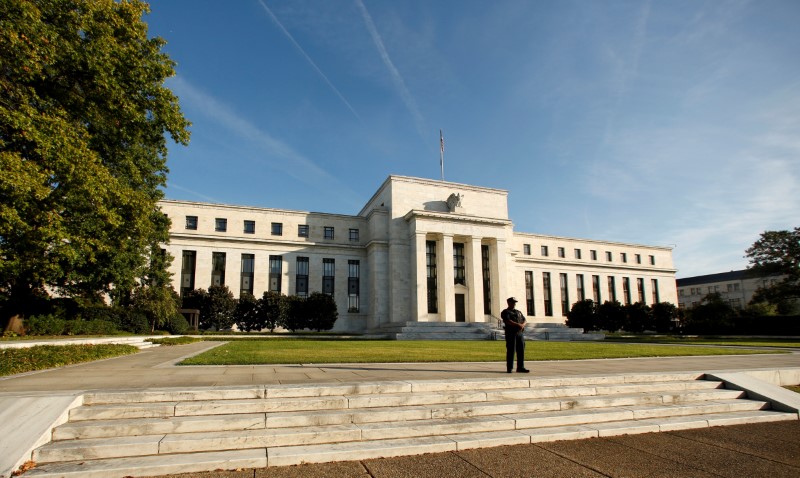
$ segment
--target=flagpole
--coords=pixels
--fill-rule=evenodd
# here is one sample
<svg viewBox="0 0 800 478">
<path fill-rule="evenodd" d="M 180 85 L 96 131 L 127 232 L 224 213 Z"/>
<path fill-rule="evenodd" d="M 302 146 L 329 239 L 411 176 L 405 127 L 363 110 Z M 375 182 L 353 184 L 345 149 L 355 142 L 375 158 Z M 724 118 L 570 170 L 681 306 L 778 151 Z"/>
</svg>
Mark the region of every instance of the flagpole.
<svg viewBox="0 0 800 478">
<path fill-rule="evenodd" d="M 440 162 L 441 176 L 441 180 L 444 181 L 443 168 L 443 162 L 444 144 L 442 131 L 440 128 Z"/>
</svg>

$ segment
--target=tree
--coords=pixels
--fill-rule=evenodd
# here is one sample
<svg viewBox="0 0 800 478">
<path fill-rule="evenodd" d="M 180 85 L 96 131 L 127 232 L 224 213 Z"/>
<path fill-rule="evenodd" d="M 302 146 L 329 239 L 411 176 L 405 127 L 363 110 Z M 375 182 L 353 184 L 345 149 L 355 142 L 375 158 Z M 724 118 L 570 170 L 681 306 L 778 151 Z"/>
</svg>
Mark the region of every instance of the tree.
<svg viewBox="0 0 800 478">
<path fill-rule="evenodd" d="M 331 295 L 315 292 L 309 296 L 307 300 L 308 328 L 319 331 L 332 329 L 338 317 L 338 312 L 335 300 Z"/>
<path fill-rule="evenodd" d="M 166 42 L 159 38 L 149 38 L 142 17 L 150 8 L 140 0 L 7 0 L 0 3 L 0 172 L 0 294 L 3 304 L 2 319 L 27 312 L 36 298 L 52 290 L 66 296 L 94 300 L 102 294 L 117 291 L 128 297 L 149 264 L 148 252 L 168 239 L 168 221 L 156 206 L 166 181 L 167 134 L 180 145 L 189 143 L 188 121 L 182 115 L 177 99 L 162 83 L 174 73 L 174 62 L 160 50 Z"/>
<path fill-rule="evenodd" d="M 733 331 L 735 327 L 735 322 L 736 312 L 727 301 L 722 298 L 721 293 L 708 293 L 701 301 L 701 303 L 688 311 L 684 327 L 686 332 L 700 334 L 715 334 L 728 333 Z"/>
<path fill-rule="evenodd" d="M 627 331 L 633 333 L 640 333 L 646 330 L 653 330 L 653 318 L 651 308 L 645 304 L 638 302 L 626 305 L 623 308 L 625 321 L 622 328 Z"/>
<path fill-rule="evenodd" d="M 772 231 L 764 231 L 760 237 L 751 247 L 746 250 L 746 256 L 750 261 L 749 272 L 751 276 L 759 277 L 772 276 L 785 276 L 771 287 L 765 287 L 757 291 L 753 298 L 751 303 L 766 302 L 777 305 L 779 313 L 788 314 L 796 312 L 800 295 L 800 227 L 796 227 L 792 230 Z"/>
<path fill-rule="evenodd" d="M 566 326 L 574 328 L 581 328 L 586 331 L 597 330 L 597 317 L 595 304 L 590 298 L 574 303 L 567 315 Z"/>
<path fill-rule="evenodd" d="M 263 326 L 258 314 L 259 308 L 259 301 L 251 294 L 245 293 L 238 299 L 234 314 L 237 327 L 243 331 L 249 332 L 253 330 L 260 330 Z"/>
<path fill-rule="evenodd" d="M 237 302 L 233 295 L 227 286 L 217 286 L 215 285 L 208 288 L 208 299 L 205 310 L 201 309 L 200 321 L 204 328 L 214 328 L 217 330 L 228 329 L 234 324 L 234 314 Z"/>
<path fill-rule="evenodd" d="M 150 324 L 150 332 L 154 332 L 158 328 L 160 329 L 174 320 L 176 315 L 179 315 L 178 306 L 180 299 L 178 295 L 171 286 L 154 285 L 138 287 L 134 290 L 132 301 L 134 309 L 145 314 Z"/>
<path fill-rule="evenodd" d="M 625 320 L 625 313 L 621 304 L 617 301 L 606 301 L 597 308 L 598 325 L 601 330 L 605 330 L 612 333 L 622 328 Z"/>
<path fill-rule="evenodd" d="M 286 321 L 286 297 L 276 292 L 266 290 L 259 301 L 259 316 L 261 319 L 261 328 L 267 328 L 273 333 L 276 327 L 284 325 Z"/>
<path fill-rule="evenodd" d="M 667 302 L 659 302 L 652 306 L 653 324 L 657 333 L 666 333 L 672 331 L 675 325 L 675 322 L 680 318 L 680 311 L 674 304 Z"/>
<path fill-rule="evenodd" d="M 287 301 L 286 315 L 284 327 L 292 332 L 303 329 L 308 327 L 308 302 L 307 298 L 296 296 L 288 296 Z"/>
</svg>

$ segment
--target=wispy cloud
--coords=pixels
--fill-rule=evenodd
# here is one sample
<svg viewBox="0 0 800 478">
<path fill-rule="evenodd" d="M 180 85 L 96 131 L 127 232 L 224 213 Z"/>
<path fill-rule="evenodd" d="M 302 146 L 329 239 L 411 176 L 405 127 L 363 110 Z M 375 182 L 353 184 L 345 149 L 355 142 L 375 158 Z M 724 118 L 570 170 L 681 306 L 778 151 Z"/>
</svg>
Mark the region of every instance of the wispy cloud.
<svg viewBox="0 0 800 478">
<path fill-rule="evenodd" d="M 266 162 L 271 167 L 303 183 L 317 187 L 324 185 L 335 185 L 343 194 L 351 205 L 356 207 L 360 206 L 355 192 L 348 186 L 287 144 L 255 126 L 247 120 L 239 116 L 225 104 L 213 97 L 201 91 L 180 76 L 176 76 L 170 80 L 170 86 L 180 98 L 182 102 L 188 102 L 191 106 L 210 119 L 220 124 L 230 132 L 255 145 L 260 154 L 258 160 Z"/>
<path fill-rule="evenodd" d="M 414 119 L 415 125 L 421 138 L 426 141 L 426 133 L 427 129 L 425 120 L 414 98 L 407 87 L 402 76 L 392 61 L 379 34 L 371 16 L 367 10 L 362 0 L 355 0 L 355 4 L 361 12 L 366 26 L 368 30 L 384 64 L 388 70 L 392 80 L 402 100 Z"/>
<path fill-rule="evenodd" d="M 190 194 L 204 201 L 214 203 L 220 203 L 221 201 L 193 190 L 184 187 L 180 185 L 173 182 L 168 182 L 168 187 L 171 189 L 176 189 Z"/>
<path fill-rule="evenodd" d="M 260 4 L 271 19 L 282 32 L 290 41 L 297 50 L 306 60 L 331 89 L 354 115 L 358 119 L 361 121 L 361 117 L 355 109 L 334 84 L 330 80 L 287 30 L 270 9 L 263 0 L 258 0 Z"/>
</svg>

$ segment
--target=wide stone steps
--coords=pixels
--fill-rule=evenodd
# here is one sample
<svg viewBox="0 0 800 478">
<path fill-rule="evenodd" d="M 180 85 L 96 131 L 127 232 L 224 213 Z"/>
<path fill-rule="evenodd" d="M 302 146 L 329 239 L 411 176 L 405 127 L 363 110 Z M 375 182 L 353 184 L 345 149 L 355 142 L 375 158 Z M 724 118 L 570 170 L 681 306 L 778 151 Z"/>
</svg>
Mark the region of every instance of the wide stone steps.
<svg viewBox="0 0 800 478">
<path fill-rule="evenodd" d="M 70 411 L 70 421 L 53 430 L 53 441 L 35 450 L 33 460 L 39 465 L 22 476 L 82 476 L 123 477 L 236 468 L 278 466 L 314 462 L 354 460 L 553 440 L 572 439 L 798 418 L 796 414 L 772 411 L 768 402 L 746 399 L 746 392 L 725 389 L 722 382 L 703 379 L 700 373 L 533 379 L 509 378 L 448 381 L 407 381 L 349 384 L 145 390 L 92 393 L 84 395 L 84 405 Z"/>
</svg>

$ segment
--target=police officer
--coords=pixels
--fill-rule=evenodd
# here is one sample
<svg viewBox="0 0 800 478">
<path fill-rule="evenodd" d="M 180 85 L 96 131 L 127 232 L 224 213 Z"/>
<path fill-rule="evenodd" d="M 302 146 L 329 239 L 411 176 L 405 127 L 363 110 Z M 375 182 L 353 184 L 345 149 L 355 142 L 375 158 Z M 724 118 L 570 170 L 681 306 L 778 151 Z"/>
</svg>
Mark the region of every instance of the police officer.
<svg viewBox="0 0 800 478">
<path fill-rule="evenodd" d="M 511 374 L 513 367 L 515 350 L 517 357 L 517 366 L 516 371 L 519 373 L 529 373 L 530 371 L 524 367 L 524 356 L 525 342 L 523 333 L 526 323 L 526 319 L 520 311 L 516 310 L 515 306 L 518 301 L 513 297 L 509 297 L 507 300 L 508 307 L 502 311 L 501 316 L 504 324 L 506 347 L 507 372 Z"/>
</svg>

